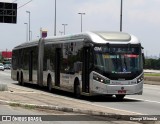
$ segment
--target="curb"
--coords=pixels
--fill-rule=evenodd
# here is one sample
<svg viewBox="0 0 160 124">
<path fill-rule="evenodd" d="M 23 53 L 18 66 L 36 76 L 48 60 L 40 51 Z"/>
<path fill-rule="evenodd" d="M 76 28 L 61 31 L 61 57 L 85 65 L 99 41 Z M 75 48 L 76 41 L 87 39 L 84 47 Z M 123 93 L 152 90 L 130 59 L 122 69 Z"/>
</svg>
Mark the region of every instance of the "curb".
<svg viewBox="0 0 160 124">
<path fill-rule="evenodd" d="M 130 120 L 130 117 L 138 117 L 136 118 L 140 117 L 141 119 L 141 115 L 128 115 L 112 113 L 100 111 L 96 111 L 88 109 L 82 109 L 67 107 L 60 106 L 54 105 L 56 106 L 52 105 L 42 105 L 32 104 L 22 103 L 14 102 L 10 101 L 0 100 L 0 104 L 9 105 L 9 106 L 18 107 L 28 108 L 35 109 L 39 109 L 54 110 L 58 111 L 67 112 L 76 113 L 80 115 L 87 115 L 96 117 L 101 118 L 101 121 L 110 121 L 108 120 L 117 121 L 126 121 L 128 124 L 159 124 L 159 121 L 158 123 L 155 121 L 148 121 L 150 122 L 146 121 Z"/>
<path fill-rule="evenodd" d="M 30 107 L 43 109 L 54 110 L 66 112 L 73 112 L 81 114 L 97 115 L 114 115 L 111 113 L 103 112 L 90 110 L 84 109 L 84 110 L 76 108 L 66 107 L 58 106 L 48 105 L 44 105 L 30 104 L 24 103 L 12 102 L 8 101 L 0 100 L 0 103 L 3 104 L 4 104 L 12 106 L 26 107 Z"/>
<path fill-rule="evenodd" d="M 40 109 L 55 110 L 65 112 L 71 112 L 79 114 L 86 115 L 84 114 L 88 115 L 100 117 L 104 117 L 106 120 L 106 117 L 114 119 L 116 121 L 120 120 L 123 121 L 129 121 L 129 117 L 127 117 L 123 115 L 116 114 L 105 112 L 100 111 L 96 111 L 84 109 L 84 110 L 76 108 L 64 107 L 59 106 L 47 105 L 41 105 L 31 104 L 21 103 L 8 101 L 0 100 L 0 103 L 3 104 L 13 106 L 21 107 L 36 108 Z M 143 122 L 133 121 L 133 122 L 137 123 L 135 122 L 140 123 L 145 123 Z"/>
<path fill-rule="evenodd" d="M 8 91 L 8 88 L 7 84 L 0 84 L 0 91 Z"/>
<path fill-rule="evenodd" d="M 112 119 L 112 121 L 126 121 L 130 124 L 160 124 L 155 121 L 149 121 L 149 123 L 146 121 L 137 121 L 139 120 L 131 121 L 130 118 L 132 116 L 134 116 L 134 115 L 122 115 L 118 114 L 99 111 L 87 110 L 84 109 L 84 110 L 76 108 L 64 107 L 59 106 L 45 105 L 43 105 L 29 104 L 14 102 L 0 100 L 0 103 L 7 105 L 21 107 L 31 107 L 35 108 L 51 110 L 55 110 L 65 112 L 71 112 L 84 115 L 88 115 L 97 117 L 101 117 L 102 119 L 102 121 L 108 121 L 108 119 Z M 141 116 L 139 115 L 135 115 L 137 117 Z"/>
</svg>

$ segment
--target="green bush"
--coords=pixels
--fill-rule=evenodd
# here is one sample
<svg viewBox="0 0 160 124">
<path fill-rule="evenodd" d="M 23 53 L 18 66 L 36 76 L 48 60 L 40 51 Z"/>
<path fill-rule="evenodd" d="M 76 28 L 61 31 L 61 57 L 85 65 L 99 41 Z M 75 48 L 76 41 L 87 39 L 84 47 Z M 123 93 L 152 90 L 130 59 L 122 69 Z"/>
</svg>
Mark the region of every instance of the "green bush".
<svg viewBox="0 0 160 124">
<path fill-rule="evenodd" d="M 147 69 L 153 69 L 160 70 L 160 59 L 145 59 L 145 63 L 144 68 Z"/>
</svg>

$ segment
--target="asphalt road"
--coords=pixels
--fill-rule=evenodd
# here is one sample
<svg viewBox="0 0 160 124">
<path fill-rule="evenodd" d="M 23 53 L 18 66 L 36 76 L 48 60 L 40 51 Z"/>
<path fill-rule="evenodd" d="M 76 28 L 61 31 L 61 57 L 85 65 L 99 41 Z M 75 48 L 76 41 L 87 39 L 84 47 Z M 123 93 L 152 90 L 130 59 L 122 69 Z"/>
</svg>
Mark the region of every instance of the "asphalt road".
<svg viewBox="0 0 160 124">
<path fill-rule="evenodd" d="M 133 114 L 139 114 L 156 115 L 160 115 L 160 85 L 150 85 L 144 84 L 144 88 L 143 95 L 129 95 L 125 97 L 123 101 L 117 101 L 116 98 L 112 97 L 103 97 L 105 96 L 99 97 L 95 97 L 88 100 L 88 97 L 87 99 L 85 98 L 81 101 L 83 102 L 87 102 L 85 101 L 92 103 L 90 104 L 95 104 L 98 106 L 103 106 L 113 108 L 119 110 L 121 110 L 133 112 Z M 10 70 L 5 70 L 4 72 L 0 72 L 0 83 L 9 84 L 7 85 L 12 85 L 16 82 L 11 79 L 10 76 Z M 70 97 L 68 94 L 66 97 Z"/>
<path fill-rule="evenodd" d="M 160 115 L 160 86 L 154 85 L 150 85 L 144 84 L 144 88 L 143 95 L 129 95 L 125 97 L 123 101 L 117 101 L 113 98 L 108 98 L 108 100 L 98 99 L 100 100 L 92 103 L 102 106 L 111 107 L 111 108 L 120 109 L 122 110 L 134 112 L 136 114 L 140 114 L 145 115 L 143 114 L 152 115 Z M 105 98 L 107 99 L 107 97 Z"/>
</svg>

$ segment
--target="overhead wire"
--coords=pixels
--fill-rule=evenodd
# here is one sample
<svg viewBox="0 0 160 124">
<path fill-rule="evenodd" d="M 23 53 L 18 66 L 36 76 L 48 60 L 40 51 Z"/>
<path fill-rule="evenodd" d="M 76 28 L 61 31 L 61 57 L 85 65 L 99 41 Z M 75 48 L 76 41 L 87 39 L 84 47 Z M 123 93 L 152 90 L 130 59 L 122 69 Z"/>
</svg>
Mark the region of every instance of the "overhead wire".
<svg viewBox="0 0 160 124">
<path fill-rule="evenodd" d="M 29 1 L 17 8 L 18 9 L 22 8 L 23 7 L 33 1 L 34 0 L 31 0 Z"/>
</svg>

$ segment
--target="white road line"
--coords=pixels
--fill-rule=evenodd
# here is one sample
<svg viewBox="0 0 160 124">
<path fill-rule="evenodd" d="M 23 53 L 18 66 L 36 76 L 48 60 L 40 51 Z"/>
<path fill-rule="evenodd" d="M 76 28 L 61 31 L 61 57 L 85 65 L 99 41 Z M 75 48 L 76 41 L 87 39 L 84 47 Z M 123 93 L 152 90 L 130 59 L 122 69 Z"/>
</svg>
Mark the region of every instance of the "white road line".
<svg viewBox="0 0 160 124">
<path fill-rule="evenodd" d="M 154 101 L 143 99 L 133 98 L 129 97 L 125 97 L 125 98 L 133 100 L 136 100 L 148 102 L 160 104 L 160 101 Z"/>
<path fill-rule="evenodd" d="M 155 89 L 159 89 L 160 87 L 160 85 L 156 85 L 144 84 L 144 88 L 148 88 L 151 89 L 149 88 L 153 89 L 151 88 Z"/>
<path fill-rule="evenodd" d="M 148 89 L 155 90 L 159 90 L 160 92 L 160 87 L 144 87 L 144 89 Z"/>
<path fill-rule="evenodd" d="M 125 112 L 138 115 L 144 115 L 144 114 L 130 111 L 119 109 L 114 108 L 101 105 L 99 105 L 89 102 L 82 100 L 81 100 L 70 98 L 63 96 L 56 95 L 57 94 L 52 94 L 53 97 L 53 95 L 55 96 L 54 97 L 64 98 L 63 99 L 75 101 L 83 104 L 86 104 L 98 107 L 100 107 L 112 110 L 120 111 L 121 112 Z M 41 94 L 44 94 L 51 95 L 51 94 L 50 94 L 44 92 Z M 124 113 L 122 113 L 122 114 L 123 114 Z"/>
<path fill-rule="evenodd" d="M 136 112 L 134 112 L 126 110 L 118 109 L 110 107 L 102 106 L 104 105 L 99 105 L 91 103 L 88 103 L 84 102 L 85 104 L 93 105 L 93 106 L 106 108 L 107 109 L 115 110 L 118 111 L 125 112 L 138 115 L 144 115 L 144 114 Z M 122 112 L 122 114 L 123 114 L 123 113 Z M 83 103 L 83 102 L 82 102 L 82 103 Z"/>
</svg>

